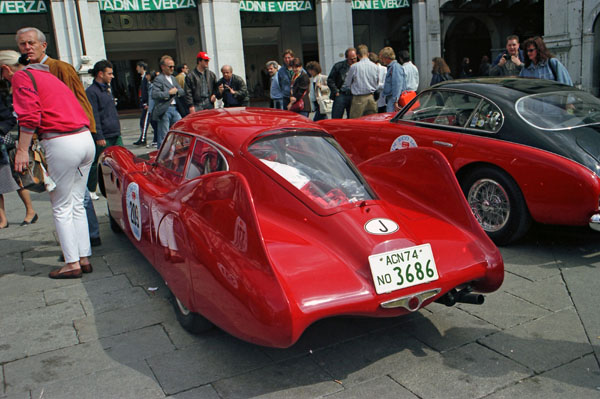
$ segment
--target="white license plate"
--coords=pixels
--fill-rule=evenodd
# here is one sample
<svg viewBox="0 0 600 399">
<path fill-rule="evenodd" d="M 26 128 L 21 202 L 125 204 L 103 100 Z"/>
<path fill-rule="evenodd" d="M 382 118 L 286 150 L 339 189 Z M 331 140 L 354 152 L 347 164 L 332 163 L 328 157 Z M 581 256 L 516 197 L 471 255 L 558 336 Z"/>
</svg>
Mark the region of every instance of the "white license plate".
<svg viewBox="0 0 600 399">
<path fill-rule="evenodd" d="M 369 256 L 369 262 L 375 287 L 377 294 L 385 293 L 412 286 L 437 280 L 439 278 L 430 244 L 424 244 L 417 246 L 395 250 Z"/>
</svg>

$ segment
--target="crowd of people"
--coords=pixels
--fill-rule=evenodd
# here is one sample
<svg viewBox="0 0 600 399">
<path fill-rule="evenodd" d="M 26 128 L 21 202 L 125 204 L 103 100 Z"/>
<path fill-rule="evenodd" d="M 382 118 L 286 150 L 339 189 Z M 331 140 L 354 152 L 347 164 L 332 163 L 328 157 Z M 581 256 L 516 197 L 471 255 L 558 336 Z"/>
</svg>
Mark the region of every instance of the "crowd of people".
<svg viewBox="0 0 600 399">
<path fill-rule="evenodd" d="M 92 200 L 96 198 L 98 157 L 107 146 L 123 145 L 115 98 L 112 93 L 113 65 L 107 60 L 98 61 L 90 71 L 93 77 L 92 84 L 86 90 L 72 65 L 47 56 L 45 35 L 38 28 L 28 27 L 17 31 L 16 40 L 20 52 L 9 50 L 0 51 L 0 68 L 3 79 L 10 82 L 13 95 L 0 95 L 0 230 L 10 226 L 5 211 L 3 194 L 17 190 L 26 210 L 22 227 L 38 221 L 29 192 L 18 184 L 13 172 L 19 173 L 29 165 L 29 148 L 33 139 L 39 140 L 44 149 L 50 176 L 57 185 L 49 192 L 55 224 L 65 265 L 50 272 L 50 278 L 76 278 L 93 271 L 89 259 L 93 246 L 101 245 L 98 223 Z M 419 86 L 419 72 L 406 49 L 397 53 L 390 47 L 384 47 L 376 55 L 364 44 L 346 49 L 343 60 L 334 64 L 328 75 L 323 74 L 319 63 L 313 60 L 305 65 L 291 50 L 284 50 L 281 67 L 277 61 L 266 62 L 266 69 L 270 76 L 270 99 L 272 108 L 292 111 L 307 117 L 312 113 L 315 121 L 327 118 L 355 118 L 379 112 L 395 112 L 410 98 L 414 97 Z M 143 60 L 135 65 L 140 81 L 139 99 L 142 110 L 140 120 L 140 137 L 133 145 L 160 146 L 171 126 L 187 114 L 214 108 L 217 101 L 221 101 L 224 107 L 249 106 L 249 93 L 244 79 L 235 73 L 231 65 L 222 65 L 220 79 L 209 68 L 210 57 L 205 51 L 199 51 L 193 70 L 184 64 L 177 66 L 171 56 L 165 55 L 160 59 L 158 72 L 150 71 Z M 569 85 L 573 84 L 567 70 L 549 51 L 541 37 L 528 38 L 520 49 L 518 36 L 512 35 L 507 38 L 506 49 L 491 63 L 484 55 L 478 73 L 487 76 L 520 76 L 554 80 Z M 450 69 L 442 57 L 432 59 L 432 85 L 453 78 Z M 458 77 L 474 76 L 469 59 L 464 57 Z M 18 123 L 19 136 L 15 145 L 9 133 Z M 12 170 L 7 152 L 12 145 L 15 153 Z M 153 126 L 154 139 L 147 145 L 148 127 Z"/>
</svg>

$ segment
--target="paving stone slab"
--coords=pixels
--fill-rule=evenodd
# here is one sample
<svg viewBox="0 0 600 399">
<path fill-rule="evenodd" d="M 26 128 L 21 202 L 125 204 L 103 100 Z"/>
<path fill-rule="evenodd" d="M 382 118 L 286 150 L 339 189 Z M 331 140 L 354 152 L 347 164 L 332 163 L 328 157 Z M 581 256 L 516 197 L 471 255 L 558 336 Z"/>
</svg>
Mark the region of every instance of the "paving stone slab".
<svg viewBox="0 0 600 399">
<path fill-rule="evenodd" d="M 24 272 L 25 273 L 13 274 L 8 274 L 0 276 L 0 302 L 5 298 L 14 298 L 26 293 L 42 291 L 50 289 L 72 285 L 82 284 L 83 279 L 51 279 L 45 274 L 33 273 L 29 274 Z"/>
<path fill-rule="evenodd" d="M 32 392 L 32 398 L 55 399 L 97 399 L 101 398 L 138 399 L 144 399 L 165 398 L 164 393 L 152 375 L 151 371 L 145 363 L 141 362 L 130 366 L 122 365 L 89 374 L 74 377 L 51 384 L 46 384 Z"/>
<path fill-rule="evenodd" d="M 0 399 L 32 399 L 31 394 L 28 390 L 27 392 L 17 393 L 8 395 L 4 395 L 0 394 Z"/>
<path fill-rule="evenodd" d="M 278 361 L 300 356 L 304 356 L 317 351 L 370 333 L 378 330 L 389 329 L 402 330 L 402 324 L 407 322 L 417 315 L 412 314 L 405 317 L 389 318 L 375 318 L 343 317 L 332 318 L 321 320 L 313 324 L 305 331 L 296 344 L 289 348 L 284 349 L 270 348 L 263 348 L 264 352 L 273 360 Z"/>
<path fill-rule="evenodd" d="M 567 309 L 486 337 L 479 339 L 480 343 L 534 370 L 539 373 L 565 364 L 593 351 L 576 312 L 572 309 Z"/>
<path fill-rule="evenodd" d="M 351 387 L 335 394 L 326 396 L 327 399 L 362 399 L 366 398 L 389 399 L 418 399 L 418 397 L 386 375 Z"/>
<path fill-rule="evenodd" d="M 199 343 L 206 339 L 219 335 L 224 336 L 229 335 L 216 327 L 207 331 L 197 334 L 193 334 L 184 329 L 177 320 L 173 307 L 170 300 L 166 302 L 168 307 L 165 311 L 161 323 L 168 335 L 170 339 L 177 348 L 180 349 Z"/>
<path fill-rule="evenodd" d="M 451 307 L 442 312 L 438 312 L 428 315 L 423 312 L 423 318 L 417 320 L 413 320 L 406 325 L 406 331 L 419 340 L 438 351 L 444 351 L 473 342 L 477 339 L 499 331 L 499 328 L 477 317 L 471 315 L 456 307 Z"/>
<path fill-rule="evenodd" d="M 296 399 L 321 397 L 342 390 L 341 384 L 337 383 L 325 372 L 308 358 L 303 358 L 287 360 L 276 364 L 230 378 L 221 380 L 212 384 L 220 397 L 227 399 L 246 398 L 250 397 L 257 398 L 292 398 Z"/>
<path fill-rule="evenodd" d="M 84 318 L 75 320 L 74 324 L 81 342 L 88 342 L 102 338 L 117 335 L 126 332 L 158 324 L 164 321 L 172 311 L 172 306 L 164 299 L 158 298 L 156 299 L 147 301 L 137 305 L 105 312 L 95 315 L 91 315 Z"/>
<path fill-rule="evenodd" d="M 332 379 L 341 381 L 345 389 L 351 386 L 359 384 L 387 375 L 398 367 L 414 358 L 420 359 L 433 356 L 437 353 L 405 332 L 390 330 L 384 330 L 327 348 L 321 351 L 315 352 L 310 358 L 323 368 L 331 375 Z"/>
<path fill-rule="evenodd" d="M 229 336 L 217 336 L 208 338 L 202 338 L 200 343 L 166 354 L 150 358 L 147 360 L 164 391 L 168 394 L 173 394 L 256 369 L 265 365 L 270 362 L 267 356 L 261 352 L 258 346 L 245 343 Z"/>
<path fill-rule="evenodd" d="M 0 300 L 0 320 L 2 320 L 6 317 L 12 314 L 17 314 L 29 310 L 47 306 L 46 305 L 42 291 L 30 292 L 24 293 L 18 296 L 3 296 Z"/>
<path fill-rule="evenodd" d="M 480 398 L 501 388 L 527 377 L 532 374 L 532 371 L 478 344 L 474 343 L 453 350 L 420 358 L 416 357 L 408 357 L 401 363 L 397 363 L 395 369 L 390 368 L 389 376 L 420 398 L 461 399 Z"/>
<path fill-rule="evenodd" d="M 52 383 L 90 374 L 117 366 L 118 362 L 108 356 L 99 341 L 71 346 L 53 351 L 40 354 L 4 364 L 4 374 L 7 393 L 15 393 L 46 386 Z"/>
<path fill-rule="evenodd" d="M 44 292 L 45 299 L 48 304 L 52 304 L 64 302 L 68 300 L 77 299 L 93 298 L 105 294 L 120 290 L 131 288 L 131 284 L 125 275 L 112 276 L 110 277 L 89 281 L 83 281 L 83 284 L 74 285 L 66 287 L 62 287 L 57 289 L 49 289 Z M 94 272 L 90 274 L 96 274 Z"/>
<path fill-rule="evenodd" d="M 165 353 L 172 352 L 175 348 L 170 341 L 164 329 L 159 325 L 155 325 L 113 336 L 101 339 L 100 342 L 106 354 L 116 361 L 122 363 L 129 363 L 135 360 L 140 360 L 160 354 Z"/>
<path fill-rule="evenodd" d="M 33 309 L 18 313 L 6 315 L 0 325 L 0 364 L 29 356 L 77 344 L 78 340 L 73 324 L 73 319 L 81 318 L 84 314 L 81 305 L 77 303 L 67 303 Z"/>
<path fill-rule="evenodd" d="M 552 311 L 556 311 L 572 307 L 573 303 L 566 286 L 561 275 L 555 275 L 543 280 L 531 281 L 507 272 L 505 275 L 505 281 L 502 287 L 503 290 L 525 300 Z"/>
<path fill-rule="evenodd" d="M 576 309 L 585 329 L 587 335 L 596 353 L 597 358 L 600 359 L 600 320 L 598 306 L 600 303 L 600 291 L 599 287 L 600 277 L 600 267 L 584 268 L 572 269 L 563 271 L 564 278 L 569 288 L 570 293 Z"/>
<path fill-rule="evenodd" d="M 183 392 L 177 394 L 172 396 L 168 396 L 169 399 L 221 399 L 220 397 L 211 385 L 207 385 L 200 387 L 196 388 Z"/>
<path fill-rule="evenodd" d="M 479 306 L 467 304 L 459 304 L 458 308 L 468 313 L 484 320 L 493 325 L 503 329 L 509 328 L 544 316 L 551 312 L 541 307 L 516 297 L 511 294 L 503 292 L 497 292 L 486 296 L 486 299 L 483 305 Z"/>
<path fill-rule="evenodd" d="M 132 287 L 124 289 L 110 292 L 104 292 L 94 296 L 81 299 L 81 301 L 87 315 L 96 315 L 105 312 L 144 303 L 150 301 L 142 287 Z"/>
<path fill-rule="evenodd" d="M 2 260 L 0 262 L 0 276 L 5 274 L 22 272 L 25 270 L 24 267 L 21 255 L 19 254 L 3 254 Z"/>
<path fill-rule="evenodd" d="M 542 374 L 533 376 L 525 379 L 498 391 L 485 399 L 512 399 L 516 398 L 539 399 L 558 398 L 597 399 L 600 395 L 600 370 L 597 362 L 593 355 L 589 355 Z"/>
<path fill-rule="evenodd" d="M 504 261 L 505 270 L 533 281 L 542 280 L 554 275 L 560 274 L 559 265 L 552 253 L 548 251 L 546 246 L 540 246 L 536 244 L 530 245 L 517 245 L 500 248 Z"/>
</svg>

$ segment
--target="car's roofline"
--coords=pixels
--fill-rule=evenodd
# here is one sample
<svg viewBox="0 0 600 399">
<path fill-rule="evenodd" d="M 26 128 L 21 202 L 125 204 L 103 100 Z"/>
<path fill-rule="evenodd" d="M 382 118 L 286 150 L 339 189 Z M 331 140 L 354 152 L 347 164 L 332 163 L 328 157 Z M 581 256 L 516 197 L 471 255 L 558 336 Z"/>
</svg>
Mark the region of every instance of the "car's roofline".
<svg viewBox="0 0 600 399">
<path fill-rule="evenodd" d="M 510 89 L 523 95 L 537 94 L 549 92 L 566 91 L 580 91 L 577 88 L 554 81 L 542 79 L 515 77 L 482 77 L 478 78 L 458 79 L 441 82 L 427 89 L 442 88 L 452 89 L 459 88 L 465 90 L 471 90 L 476 91 L 484 87 L 488 90 L 494 89 L 494 87 Z"/>
</svg>

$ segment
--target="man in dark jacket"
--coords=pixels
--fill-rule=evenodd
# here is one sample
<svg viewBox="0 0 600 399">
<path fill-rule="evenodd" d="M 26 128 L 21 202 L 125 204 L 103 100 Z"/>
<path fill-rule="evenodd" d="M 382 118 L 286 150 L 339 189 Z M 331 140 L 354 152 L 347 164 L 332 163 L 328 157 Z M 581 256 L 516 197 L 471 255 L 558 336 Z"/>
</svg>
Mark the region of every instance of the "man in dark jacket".
<svg viewBox="0 0 600 399">
<path fill-rule="evenodd" d="M 216 99 L 223 99 L 224 107 L 234 107 L 249 106 L 249 97 L 246 84 L 240 76 L 233 74 L 232 67 L 229 65 L 224 65 L 221 70 L 223 76 L 216 84 L 217 88 Z"/>
<path fill-rule="evenodd" d="M 489 72 L 490 76 L 518 76 L 523 68 L 525 60 L 523 51 L 520 50 L 519 39 L 517 35 L 511 35 L 507 37 L 506 50 L 500 53 L 494 61 Z"/>
<path fill-rule="evenodd" d="M 189 109 L 189 113 L 207 109 L 213 109 L 216 100 L 215 91 L 216 75 L 208 69 L 210 59 L 206 52 L 200 51 L 197 55 L 197 66 L 185 77 L 185 101 Z"/>
<path fill-rule="evenodd" d="M 332 119 L 338 119 L 342 118 L 345 110 L 349 118 L 352 99 L 352 95 L 349 87 L 344 87 L 344 82 L 351 65 L 357 62 L 356 48 L 348 48 L 345 52 L 345 60 L 337 62 L 332 68 L 328 76 L 327 82 L 330 89 L 330 98 L 334 101 L 332 109 Z"/>
<path fill-rule="evenodd" d="M 287 107 L 290 101 L 291 91 L 291 80 L 294 73 L 291 64 L 294 58 L 294 54 L 292 50 L 288 49 L 283 52 L 283 63 L 281 67 L 277 72 L 277 77 L 279 84 L 283 97 L 283 109 L 287 109 Z"/>
<path fill-rule="evenodd" d="M 119 118 L 115 104 L 114 98 L 110 90 L 110 83 L 113 78 L 113 67 L 111 63 L 105 59 L 96 63 L 93 69 L 94 81 L 86 90 L 86 94 L 92 106 L 94 117 L 96 121 L 97 136 L 96 139 L 100 140 L 104 139 L 106 142 L 106 146 L 119 145 L 123 146 L 121 135 Z M 97 151 L 96 157 L 98 157 L 101 151 Z"/>
<path fill-rule="evenodd" d="M 146 145 L 146 135 L 149 123 L 148 116 L 148 104 L 149 100 L 148 95 L 148 81 L 146 78 L 147 64 L 143 61 L 138 61 L 136 65 L 136 71 L 140 76 L 139 104 L 142 111 L 140 119 L 140 132 L 141 130 L 140 138 L 132 145 Z"/>
</svg>

